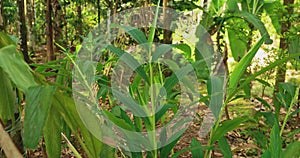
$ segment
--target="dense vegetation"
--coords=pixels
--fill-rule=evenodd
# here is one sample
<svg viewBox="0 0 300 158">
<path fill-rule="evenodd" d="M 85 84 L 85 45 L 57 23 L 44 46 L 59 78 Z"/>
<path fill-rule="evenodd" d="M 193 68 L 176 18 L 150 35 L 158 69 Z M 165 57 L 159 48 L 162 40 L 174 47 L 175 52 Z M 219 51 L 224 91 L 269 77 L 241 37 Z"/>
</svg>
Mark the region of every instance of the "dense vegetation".
<svg viewBox="0 0 300 158">
<path fill-rule="evenodd" d="M 135 1 L 125 0 L 5 0 L 1 0 L 0 8 L 0 157 L 136 157 L 158 158 L 173 157 L 191 157 L 195 158 L 222 157 L 300 157 L 300 76 L 299 71 L 300 51 L 300 0 L 294 0 L 162 0 L 139 0 Z"/>
</svg>

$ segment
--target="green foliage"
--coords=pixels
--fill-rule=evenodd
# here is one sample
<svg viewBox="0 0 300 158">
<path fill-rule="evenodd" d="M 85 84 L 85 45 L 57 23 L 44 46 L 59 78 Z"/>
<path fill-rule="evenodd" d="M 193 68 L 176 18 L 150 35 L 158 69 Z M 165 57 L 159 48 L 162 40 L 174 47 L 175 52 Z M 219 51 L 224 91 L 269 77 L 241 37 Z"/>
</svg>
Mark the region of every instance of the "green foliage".
<svg viewBox="0 0 300 158">
<path fill-rule="evenodd" d="M 219 146 L 223 154 L 224 158 L 232 158 L 232 154 L 231 151 L 230 146 L 226 138 L 226 136 L 225 138 L 224 136 L 220 138 L 218 142 L 219 144 Z"/>
<path fill-rule="evenodd" d="M 29 88 L 26 94 L 26 102 L 27 104 L 25 108 L 24 129 L 24 135 L 23 139 L 24 145 L 26 148 L 35 149 L 38 144 L 40 139 L 42 135 L 42 130 L 46 121 L 47 117 L 47 113 L 48 114 L 51 107 L 51 99 L 53 94 L 55 90 L 55 87 L 45 86 L 35 86 Z"/>
<path fill-rule="evenodd" d="M 264 38 L 263 36 L 253 47 L 246 56 L 244 56 L 241 60 L 235 67 L 230 78 L 229 83 L 229 89 L 228 91 L 229 97 L 228 96 L 229 100 L 232 96 L 233 91 L 235 90 L 241 77 L 246 69 L 250 64 L 253 58 L 260 47 L 263 44 Z"/>
<path fill-rule="evenodd" d="M 6 72 L 10 78 L 16 85 L 19 88 L 26 93 L 27 92 L 29 87 L 37 85 L 32 74 L 32 71 L 23 59 L 20 53 L 16 50 L 16 46 L 12 45 L 9 45 L 9 46 L 1 48 L 0 51 L 0 66 L 4 72 Z"/>
<path fill-rule="evenodd" d="M 241 59 L 244 55 L 247 50 L 247 44 L 245 40 L 240 36 L 238 35 L 240 34 L 236 32 L 238 31 L 235 31 L 230 28 L 227 29 L 229 42 L 232 54 L 232 57 L 233 55 L 235 61 L 239 61 L 239 59 Z"/>
<path fill-rule="evenodd" d="M 191 150 L 192 154 L 192 157 L 195 158 L 203 158 L 204 156 L 204 154 L 201 143 L 199 142 L 194 138 L 193 137 L 191 143 L 190 147 L 193 149 L 194 148 L 200 148 L 197 150 Z"/>
<path fill-rule="evenodd" d="M 145 154 L 148 158 L 167 157 L 179 157 L 182 153 L 190 151 L 193 157 L 198 158 L 209 157 L 212 150 L 221 150 L 224 157 L 232 157 L 235 153 L 231 151 L 230 144 L 226 138 L 230 131 L 238 129 L 245 132 L 253 139 L 253 143 L 261 148 L 263 153 L 260 157 L 299 157 L 300 143 L 293 138 L 300 130 L 291 128 L 287 125 L 294 120 L 293 116 L 299 113 L 299 109 L 295 110 L 299 93 L 299 86 L 291 83 L 281 83 L 276 98 L 279 102 L 275 105 L 275 113 L 271 103 L 263 97 L 257 96 L 251 93 L 251 81 L 255 80 L 266 87 L 272 87 L 272 81 L 257 77 L 291 60 L 299 59 L 299 40 L 296 27 L 288 34 L 280 35 L 289 42 L 289 55 L 277 60 L 249 75 L 244 75 L 258 50 L 264 48 L 263 43 L 271 44 L 270 34 L 264 26 L 271 26 L 264 23 L 261 17 L 263 10 L 270 17 L 278 35 L 281 34 L 281 23 L 288 20 L 297 19 L 297 15 L 285 16 L 284 7 L 279 1 L 247 0 L 212 0 L 207 8 L 202 8 L 197 1 L 175 1 L 171 4 L 175 6 L 177 10 L 192 10 L 196 8 L 203 10 L 203 16 L 196 30 L 198 41 L 193 47 L 186 44 L 163 44 L 156 47 L 153 43 L 157 32 L 155 28 L 159 17 L 157 8 L 152 25 L 149 30 L 126 26 L 113 25 L 113 29 L 122 29 L 148 53 L 148 64 L 142 63 L 131 54 L 122 49 L 123 45 L 119 44 L 102 47 L 102 43 L 98 43 L 101 38 L 96 38 L 89 34 L 93 46 L 98 47 L 108 56 L 103 57 L 104 62 L 95 63 L 88 61 L 79 64 L 74 62 L 77 52 L 71 54 L 68 49 L 61 48 L 67 57 L 47 63 L 29 65 L 35 67 L 34 72 L 24 61 L 22 55 L 17 49 L 16 42 L 6 34 L 0 31 L 0 87 L 2 91 L 0 95 L 0 120 L 4 121 L 15 120 L 14 115 L 17 98 L 19 104 L 24 99 L 17 96 L 25 95 L 25 106 L 23 129 L 23 142 L 26 148 L 36 149 L 42 135 L 48 157 L 60 157 L 62 149 L 61 139 L 63 134 L 65 141 L 72 135 L 77 141 L 87 157 L 116 157 L 117 150 L 99 141 L 102 137 L 100 121 L 84 104 L 89 98 L 75 104 L 72 95 L 72 72 L 72 67 L 83 67 L 82 72 L 86 72 L 92 68 L 96 70 L 97 94 L 95 98 L 108 106 L 102 113 L 116 125 L 124 129 L 119 132 L 140 146 L 155 146 L 168 142 L 165 146 L 145 153 L 124 151 L 130 149 L 118 149 L 122 156 L 142 158 Z M 166 140 L 167 133 L 166 129 L 160 130 L 158 143 L 155 134 L 147 138 L 125 134 L 125 130 L 137 132 L 146 131 L 157 131 L 157 125 L 163 126 L 180 112 L 179 100 L 182 90 L 180 86 L 184 86 L 190 91 L 200 96 L 198 88 L 205 95 L 193 100 L 192 104 L 202 102 L 209 106 L 214 115 L 216 122 L 209 136 L 208 144 L 204 146 L 193 137 L 189 147 L 174 153 L 174 149 L 185 129 L 179 129 L 170 140 Z M 82 24 L 83 34 L 96 24 L 95 1 L 82 2 L 78 1 L 66 2 L 61 3 L 67 25 L 61 27 L 67 30 L 59 41 L 63 40 L 72 45 L 78 42 L 78 27 Z M 216 39 L 219 45 L 218 51 L 224 51 L 228 40 L 234 61 L 239 61 L 230 72 L 228 83 L 224 82 L 224 78 L 217 76 L 210 76 L 210 69 L 216 61 L 208 62 L 216 55 L 215 47 L 210 43 Z M 118 60 L 124 61 L 133 71 L 128 88 L 128 94 L 115 92 L 110 83 L 112 73 L 111 69 Z M 223 120 L 223 114 L 228 103 L 244 98 L 249 99 L 253 97 L 262 104 L 257 111 L 257 105 L 246 117 L 234 115 L 231 120 Z M 44 43 L 44 1 L 37 0 L 36 5 L 35 38 L 39 46 Z M 117 6 L 116 11 L 121 11 L 144 2 L 123 1 L 119 4 L 112 5 L 105 1 L 100 1 L 101 21 Z M 15 2 L 9 0 L 4 2 L 4 19 L 10 26 L 9 31 L 16 29 L 12 24 L 17 24 L 15 16 L 17 12 Z M 187 59 L 178 63 L 171 60 L 165 60 L 163 64 L 160 59 L 169 52 L 177 50 Z M 195 70 L 199 81 L 208 87 L 196 87 L 190 78 L 185 76 Z M 115 101 L 120 99 L 129 110 L 135 109 L 140 116 L 132 116 Z M 76 146 L 68 141 L 68 145 L 77 157 L 81 157 Z M 88 86 L 95 80 L 87 80 L 83 74 L 81 79 L 86 82 L 91 94 L 95 90 Z M 83 19 L 78 19 L 77 7 L 82 6 Z M 252 46 L 251 42 L 256 40 L 256 29 L 262 37 Z M 173 129 L 183 124 L 186 120 L 179 120 Z M 227 85 L 227 93 L 222 89 Z M 21 112 L 24 107 L 18 105 Z M 160 108 L 155 112 L 156 104 Z M 164 63 L 172 68 L 165 68 Z M 106 131 L 113 133 L 113 128 Z M 56 81 L 45 81 L 49 78 Z M 185 99 L 192 100 L 189 95 Z M 156 87 L 154 92 L 151 86 Z M 112 9 L 109 13 L 107 8 Z M 148 103 L 153 103 L 147 107 Z"/>
<path fill-rule="evenodd" d="M 0 108 L 0 119 L 4 121 L 5 122 L 9 120 L 14 120 L 14 116 L 15 96 L 13 89 L 13 87 L 11 81 L 8 77 L 6 73 L 0 68 L 0 87 L 2 92 L 0 94 L 0 101 L 1 99 Z"/>
</svg>

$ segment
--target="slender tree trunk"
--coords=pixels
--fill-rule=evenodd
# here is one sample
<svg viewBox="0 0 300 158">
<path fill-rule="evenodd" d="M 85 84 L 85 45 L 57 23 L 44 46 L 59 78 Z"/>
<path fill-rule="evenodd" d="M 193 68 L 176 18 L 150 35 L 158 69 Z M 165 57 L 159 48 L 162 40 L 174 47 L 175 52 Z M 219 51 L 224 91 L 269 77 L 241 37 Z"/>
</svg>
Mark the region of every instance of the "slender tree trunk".
<svg viewBox="0 0 300 158">
<path fill-rule="evenodd" d="M 4 5 L 3 0 L 1 0 L 0 3 L 0 31 L 4 31 L 5 32 L 4 17 L 4 12 L 3 14 L 4 8 L 3 10 L 4 6 L 3 3 Z"/>
<path fill-rule="evenodd" d="M 278 92 L 280 83 L 285 82 L 286 70 L 286 63 L 282 64 L 283 65 L 278 66 L 276 74 L 275 84 L 274 88 L 273 99 L 274 105 L 276 105 L 278 101 L 277 100 L 275 94 Z M 280 40 L 280 45 L 279 59 L 283 58 L 287 53 L 287 52 L 289 45 L 287 42 L 286 37 L 281 37 Z M 288 32 L 291 26 L 291 22 L 288 20 L 281 23 L 281 35 L 283 35 Z M 293 12 L 293 7 L 290 5 L 294 4 L 294 0 L 284 0 L 284 6 L 288 6 L 286 15 L 291 15 Z M 277 109 L 276 114 L 279 115 L 279 109 Z"/>
<path fill-rule="evenodd" d="M 52 17 L 51 19 L 52 13 L 52 9 L 51 0 L 45 0 L 46 2 L 46 11 L 45 15 L 46 19 L 46 27 L 47 43 L 47 58 L 48 62 L 54 60 L 55 60 L 55 58 L 53 46 L 53 34 Z"/>
<path fill-rule="evenodd" d="M 97 0 L 96 4 L 97 2 L 96 7 L 97 5 L 97 21 L 98 25 L 100 25 L 101 15 L 101 11 L 100 0 Z"/>
<path fill-rule="evenodd" d="M 64 16 L 62 8 L 59 0 L 53 0 L 52 3 L 54 14 L 54 23 L 53 21 L 54 27 L 53 25 L 54 32 L 53 30 L 54 36 L 54 41 L 60 45 L 64 47 L 66 46 L 66 43 L 64 39 L 63 38 L 63 32 L 62 30 L 64 26 Z M 61 51 L 61 48 L 57 46 L 55 46 L 55 52 L 57 52 Z"/>
<path fill-rule="evenodd" d="M 169 12 L 167 8 L 168 6 L 169 0 L 163 0 L 163 6 L 164 22 L 164 27 L 167 29 L 164 29 L 163 36 L 163 40 L 165 44 L 171 44 L 172 42 L 172 33 L 171 26 L 172 18 L 169 17 L 172 17 L 171 13 Z"/>
<path fill-rule="evenodd" d="M 34 21 L 33 23 L 34 15 L 34 11 L 33 13 L 34 9 L 33 11 L 34 5 L 33 7 L 34 3 L 34 0 L 27 0 L 27 20 L 28 24 L 29 40 L 30 41 L 29 48 L 30 51 L 34 51 L 35 42 L 34 37 L 33 31 Z"/>
<path fill-rule="evenodd" d="M 21 50 L 23 54 L 24 58 L 27 63 L 31 63 L 32 62 L 29 57 L 28 53 L 27 38 L 27 32 L 26 23 L 24 6 L 24 0 L 18 0 L 17 3 L 19 11 L 20 24 L 20 28 L 21 44 Z"/>
<path fill-rule="evenodd" d="M 163 30 L 163 43 L 166 44 L 172 44 L 172 33 L 171 26 L 172 20 L 172 16 L 167 7 L 168 7 L 169 0 L 163 0 L 163 9 L 164 25 L 165 30 L 164 28 Z M 170 51 L 164 56 L 168 59 L 172 59 L 172 51 Z"/>
<path fill-rule="evenodd" d="M 68 19 L 64 18 L 64 34 L 65 38 L 64 36 L 66 43 L 67 45 L 68 43 L 68 25 L 67 20 Z M 64 15 L 68 14 L 67 13 L 66 8 L 67 5 L 65 4 L 68 2 L 64 1 Z"/>
<path fill-rule="evenodd" d="M 77 14 L 78 18 L 77 16 L 78 20 L 78 37 L 80 42 L 84 41 L 83 40 L 80 36 L 84 35 L 83 34 L 83 29 L 82 14 L 82 10 L 81 3 L 78 3 L 77 6 Z"/>
</svg>

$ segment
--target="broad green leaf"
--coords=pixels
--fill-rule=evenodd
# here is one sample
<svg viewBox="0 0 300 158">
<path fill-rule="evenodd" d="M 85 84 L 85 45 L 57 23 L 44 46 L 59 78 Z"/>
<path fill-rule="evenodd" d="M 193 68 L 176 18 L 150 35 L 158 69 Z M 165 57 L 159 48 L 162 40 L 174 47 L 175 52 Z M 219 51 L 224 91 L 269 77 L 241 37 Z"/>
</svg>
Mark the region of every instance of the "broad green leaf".
<svg viewBox="0 0 300 158">
<path fill-rule="evenodd" d="M 271 109 L 271 107 L 267 101 L 262 98 L 258 97 L 253 97 L 256 99 L 263 105 L 264 105 L 266 108 Z"/>
<path fill-rule="evenodd" d="M 224 157 L 225 158 L 232 158 L 232 155 L 230 146 L 225 136 L 223 136 L 218 140 L 219 146 L 220 148 Z"/>
<path fill-rule="evenodd" d="M 176 139 L 172 142 L 165 146 L 161 148 L 160 153 L 160 158 L 168 158 L 168 156 L 170 152 L 174 147 L 180 138 L 179 136 L 177 139 Z"/>
<path fill-rule="evenodd" d="M 15 45 L 16 47 L 16 42 L 15 42 L 5 33 L 1 31 L 0 32 L 0 48 L 2 48 L 9 45 Z"/>
<path fill-rule="evenodd" d="M 300 157 L 300 142 L 298 141 L 294 141 L 296 142 L 293 142 L 289 144 L 288 144 L 287 148 L 283 151 L 281 157 L 284 158 L 293 158 Z"/>
<path fill-rule="evenodd" d="M 299 53 L 300 47 L 300 37 L 298 36 L 296 37 L 289 42 L 289 54 L 294 54 Z M 298 56 L 297 61 L 300 61 L 300 59 Z"/>
<path fill-rule="evenodd" d="M 212 0 L 211 4 L 210 5 L 209 10 L 213 15 L 214 13 L 218 15 L 222 10 L 222 8 L 224 4 L 226 1 L 224 0 Z"/>
<path fill-rule="evenodd" d="M 229 84 L 229 88 L 228 93 L 231 98 L 233 96 L 230 96 L 232 92 L 236 89 L 239 81 L 242 76 L 247 68 L 250 64 L 257 51 L 258 51 L 260 47 L 263 43 L 264 39 L 264 35 L 252 48 L 240 61 L 234 68 L 234 69 L 231 76 L 230 77 Z M 230 99 L 229 97 L 228 99 Z"/>
<path fill-rule="evenodd" d="M 274 125 L 277 121 L 276 115 L 274 113 L 270 112 L 259 112 L 260 114 L 266 118 L 266 123 L 267 123 L 272 126 L 274 126 Z"/>
<path fill-rule="evenodd" d="M 227 0 L 227 10 L 230 12 L 234 12 L 239 10 L 238 5 L 238 4 L 237 0 Z"/>
<path fill-rule="evenodd" d="M 155 122 L 159 121 L 159 120 L 166 112 L 167 111 L 171 108 L 177 105 L 173 104 L 166 104 L 164 105 L 163 106 L 155 115 Z"/>
<path fill-rule="evenodd" d="M 271 154 L 270 150 L 266 150 L 262 155 L 261 158 L 271 158 Z"/>
<path fill-rule="evenodd" d="M 135 113 L 138 116 L 143 116 L 141 117 L 148 116 L 147 112 L 147 108 L 146 110 L 145 106 L 142 106 L 136 102 L 136 100 L 132 98 L 129 94 L 125 94 L 116 89 L 113 89 L 112 91 L 114 95 L 114 97 L 121 101 L 125 106 L 124 105 L 123 109 L 130 110 L 130 111 Z"/>
<path fill-rule="evenodd" d="M 10 78 L 16 85 L 17 87 L 26 93 L 29 87 L 37 85 L 33 78 L 32 71 L 20 54 L 16 49 L 16 46 L 12 45 L 10 45 L 0 49 L 0 66 L 4 72 L 6 72 Z"/>
<path fill-rule="evenodd" d="M 283 8 L 283 6 L 280 1 L 272 1 L 270 2 L 265 2 L 263 7 L 272 21 L 272 25 L 273 25 L 275 29 L 277 34 L 281 34 L 281 25 L 280 18 L 278 18 L 279 16 L 278 17 L 278 13 L 279 12 L 275 11 L 281 8 Z"/>
<path fill-rule="evenodd" d="M 184 52 L 185 58 L 190 59 L 191 57 L 191 47 L 189 45 L 185 44 L 172 44 L 173 47 L 178 49 Z"/>
<path fill-rule="evenodd" d="M 16 97 L 13 90 L 13 87 L 10 80 L 5 72 L 0 68 L 0 87 L 1 91 L 0 96 L 0 119 L 5 122 L 9 120 L 13 120 L 14 118 L 15 101 L 15 97 Z"/>
<path fill-rule="evenodd" d="M 280 135 L 279 127 L 278 123 L 275 123 L 271 131 L 270 138 L 270 142 L 269 149 L 273 158 L 280 158 L 280 157 L 282 150 L 282 143 Z"/>
<path fill-rule="evenodd" d="M 26 94 L 26 104 L 25 108 L 24 127 L 24 133 L 23 137 L 24 147 L 31 149 L 35 149 L 42 135 L 42 130 L 45 124 L 45 122 L 49 113 L 49 110 L 51 106 L 51 102 L 52 96 L 55 90 L 55 87 L 45 86 L 35 86 L 30 88 L 29 88 Z"/>
<path fill-rule="evenodd" d="M 61 154 L 61 144 L 62 138 L 61 134 L 62 128 L 62 119 L 58 111 L 52 106 L 50 109 L 47 120 L 46 119 L 44 130 L 43 129 L 44 133 L 45 144 L 48 156 L 54 158 L 59 158 Z"/>
<path fill-rule="evenodd" d="M 160 58 L 165 54 L 169 52 L 173 48 L 172 45 L 168 44 L 161 44 L 163 45 L 159 45 L 155 50 L 152 57 L 152 62 L 154 62 L 158 60 Z"/>
<path fill-rule="evenodd" d="M 231 94 L 229 94 L 228 99 L 232 98 L 234 94 L 238 92 L 240 89 L 248 84 L 252 81 L 255 80 L 256 77 L 262 74 L 263 74 L 268 71 L 288 61 L 296 58 L 300 56 L 300 53 L 296 53 L 298 54 L 294 54 L 287 56 L 289 57 L 284 57 L 283 59 L 277 60 L 269 65 L 263 68 L 252 75 L 247 77 L 247 79 L 243 82 L 242 82 L 240 86 L 233 90 Z"/>
<path fill-rule="evenodd" d="M 258 29 L 261 35 L 261 36 L 265 36 L 264 40 L 265 44 L 272 44 L 273 41 L 270 38 L 270 36 L 265 27 L 263 23 L 261 22 L 259 18 L 258 18 L 254 15 L 248 12 L 243 11 L 239 11 L 238 13 L 237 11 L 237 16 L 239 16 L 243 18 L 247 21 L 253 25 L 254 25 L 255 28 Z"/>
<path fill-rule="evenodd" d="M 192 156 L 194 158 L 204 158 L 204 154 L 201 143 L 194 138 L 193 137 L 190 145 L 191 148 L 198 148 L 198 150 L 191 150 Z"/>
<path fill-rule="evenodd" d="M 78 101 L 77 101 L 76 105 L 75 103 L 76 109 L 85 127 L 83 127 L 89 129 L 87 130 L 83 130 L 82 128 L 81 132 L 84 137 L 84 142 L 86 145 L 90 150 L 94 157 L 99 157 L 100 153 L 102 146 L 102 143 L 98 140 L 100 139 L 101 141 L 102 137 L 102 133 L 101 133 L 103 129 L 101 127 L 101 123 L 104 123 L 98 118 L 97 118 L 96 114 L 91 111 L 86 105 Z"/>
<path fill-rule="evenodd" d="M 215 117 L 216 118 L 218 119 L 221 108 L 223 104 L 223 79 L 220 78 L 216 76 L 212 76 L 209 79 L 208 83 L 207 81 L 207 87 L 208 93 L 210 97 L 210 102 L 209 107 L 213 113 Z"/>
<path fill-rule="evenodd" d="M 138 28 L 137 28 L 130 26 L 121 26 L 124 30 L 125 28 L 126 33 L 127 33 L 140 44 L 148 43 L 148 41 L 146 37 L 142 31 Z"/>
<path fill-rule="evenodd" d="M 78 140 L 83 150 L 84 150 L 88 157 L 99 157 L 100 152 L 101 150 L 102 144 L 95 136 L 90 133 L 83 123 L 76 109 L 76 107 L 73 99 L 64 94 L 57 91 L 54 94 L 53 98 L 53 102 L 52 106 L 59 111 L 59 113 L 73 133 Z M 80 130 L 81 135 L 79 135 L 78 130 L 79 128 Z M 84 139 L 85 143 L 82 143 Z"/>
<path fill-rule="evenodd" d="M 139 62 L 133 57 L 128 53 L 124 51 L 119 48 L 115 47 L 111 45 L 110 45 L 106 47 L 120 58 L 120 60 L 123 60 L 131 69 L 135 71 L 148 83 L 150 83 L 150 81 L 143 68 Z"/>
<path fill-rule="evenodd" d="M 268 143 L 268 139 L 269 139 L 265 134 L 263 131 L 255 130 L 257 131 L 252 131 L 249 133 L 254 139 L 255 137 L 255 143 L 258 144 L 264 151 L 267 147 Z"/>
<path fill-rule="evenodd" d="M 132 126 L 128 124 L 125 120 L 118 118 L 115 116 L 110 112 L 106 110 L 103 110 L 104 113 L 109 119 L 111 121 L 118 126 L 124 129 L 131 131 L 135 131 L 135 129 L 131 127 Z"/>
<path fill-rule="evenodd" d="M 115 151 L 116 149 L 108 145 L 104 144 L 103 147 L 102 151 L 101 149 L 100 158 L 104 157 L 102 158 L 115 158 L 116 156 L 115 155 Z"/>
<path fill-rule="evenodd" d="M 227 29 L 228 35 L 229 43 L 232 54 L 232 57 L 233 55 L 235 61 L 239 61 L 239 59 L 241 59 L 245 54 L 247 50 L 247 45 L 246 41 L 242 39 L 239 37 L 239 33 L 236 32 L 230 28 Z"/>
<path fill-rule="evenodd" d="M 242 117 L 238 117 L 231 120 L 226 120 L 220 123 L 220 124 L 217 129 L 213 132 L 211 140 L 212 144 L 218 140 L 228 132 L 233 130 L 240 126 L 242 123 L 247 121 L 249 119 L 247 118 Z"/>
</svg>

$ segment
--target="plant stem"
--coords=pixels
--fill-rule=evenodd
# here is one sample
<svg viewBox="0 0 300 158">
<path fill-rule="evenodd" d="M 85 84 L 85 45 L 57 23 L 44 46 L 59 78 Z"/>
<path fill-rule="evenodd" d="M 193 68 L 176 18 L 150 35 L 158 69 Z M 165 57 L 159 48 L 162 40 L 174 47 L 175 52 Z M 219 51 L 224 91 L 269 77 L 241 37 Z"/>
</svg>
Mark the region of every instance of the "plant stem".
<svg viewBox="0 0 300 158">
<path fill-rule="evenodd" d="M 284 119 L 283 124 L 280 131 L 280 136 L 282 136 L 283 132 L 289 116 L 293 107 L 294 102 L 297 98 L 298 95 L 297 94 L 298 90 L 299 92 L 299 87 L 298 87 L 295 92 L 296 92 L 289 106 L 289 108 L 286 114 Z"/>
</svg>

